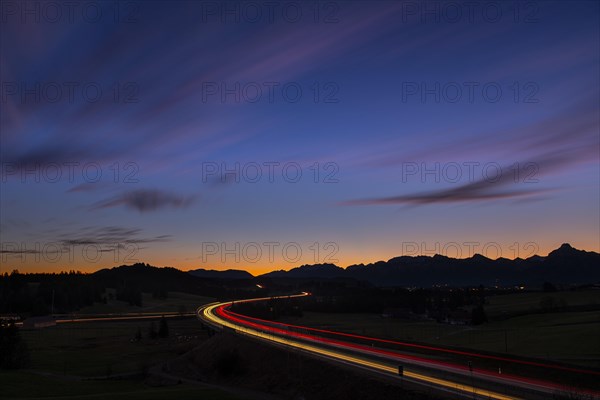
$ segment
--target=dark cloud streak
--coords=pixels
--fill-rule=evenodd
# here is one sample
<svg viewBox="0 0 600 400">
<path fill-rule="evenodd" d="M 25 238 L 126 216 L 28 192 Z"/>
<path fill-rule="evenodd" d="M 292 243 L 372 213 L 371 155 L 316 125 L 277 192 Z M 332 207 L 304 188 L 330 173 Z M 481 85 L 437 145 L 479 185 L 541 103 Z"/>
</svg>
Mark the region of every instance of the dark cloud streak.
<svg viewBox="0 0 600 400">
<path fill-rule="evenodd" d="M 353 200 L 340 203 L 342 205 L 375 205 L 398 204 L 423 205 L 437 203 L 451 203 L 495 200 L 530 197 L 539 195 L 551 191 L 550 189 L 538 188 L 532 187 L 533 183 L 529 184 L 526 189 L 510 189 L 507 187 L 513 185 L 515 181 L 513 173 L 505 173 L 509 168 L 503 168 L 504 173 L 497 179 L 482 179 L 478 181 L 451 188 L 417 194 L 404 195 L 369 199 Z"/>
<path fill-rule="evenodd" d="M 98 203 L 92 207 L 93 210 L 122 206 L 142 212 L 148 212 L 170 207 L 175 208 L 186 208 L 195 201 L 195 196 L 182 196 L 155 189 L 139 189 L 132 191 L 126 192 Z"/>
</svg>

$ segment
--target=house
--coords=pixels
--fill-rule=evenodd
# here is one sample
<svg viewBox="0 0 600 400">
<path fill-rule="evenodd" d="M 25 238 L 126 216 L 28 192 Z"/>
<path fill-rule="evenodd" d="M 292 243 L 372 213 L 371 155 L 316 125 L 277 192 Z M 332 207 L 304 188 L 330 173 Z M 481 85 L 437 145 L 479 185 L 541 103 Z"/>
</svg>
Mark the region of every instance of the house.
<svg viewBox="0 0 600 400">
<path fill-rule="evenodd" d="M 28 329 L 37 329 L 44 328 L 56 325 L 56 320 L 51 316 L 41 316 L 39 317 L 32 317 L 27 319 L 23 321 L 23 328 Z"/>
</svg>

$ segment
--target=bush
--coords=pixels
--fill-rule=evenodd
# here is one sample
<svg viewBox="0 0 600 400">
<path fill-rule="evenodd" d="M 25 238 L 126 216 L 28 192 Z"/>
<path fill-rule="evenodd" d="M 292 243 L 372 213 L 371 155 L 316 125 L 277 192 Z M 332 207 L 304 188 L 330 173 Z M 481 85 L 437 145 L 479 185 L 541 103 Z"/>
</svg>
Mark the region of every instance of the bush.
<svg viewBox="0 0 600 400">
<path fill-rule="evenodd" d="M 157 331 L 156 330 L 156 325 L 154 321 L 152 323 L 151 321 L 148 331 L 148 337 L 151 339 L 156 339 L 158 335 Z"/>
<path fill-rule="evenodd" d="M 13 321 L 8 322 L 0 320 L 0 369 L 17 369 L 25 367 L 29 365 L 29 352 L 25 342 L 23 342 L 18 329 L 15 325 Z"/>
<path fill-rule="evenodd" d="M 158 336 L 161 338 L 167 338 L 169 335 L 169 330 L 167 321 L 165 317 L 163 316 L 160 321 L 159 326 Z"/>
</svg>

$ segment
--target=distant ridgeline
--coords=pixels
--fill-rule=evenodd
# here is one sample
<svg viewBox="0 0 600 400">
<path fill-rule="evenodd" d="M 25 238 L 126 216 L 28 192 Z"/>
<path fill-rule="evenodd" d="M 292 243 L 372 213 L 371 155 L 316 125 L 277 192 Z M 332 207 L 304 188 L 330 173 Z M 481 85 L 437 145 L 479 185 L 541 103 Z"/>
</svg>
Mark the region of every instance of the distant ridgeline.
<svg viewBox="0 0 600 400">
<path fill-rule="evenodd" d="M 99 302 L 120 300 L 136 306 L 142 306 L 142 293 L 148 293 L 157 298 L 167 298 L 170 292 L 186 292 L 219 299 L 238 299 L 256 296 L 266 296 L 277 290 L 287 293 L 293 288 L 298 290 L 305 281 L 346 281 L 350 286 L 363 285 L 385 287 L 419 287 L 428 288 L 439 285 L 461 287 L 482 285 L 487 287 L 498 286 L 505 287 L 521 285 L 540 288 L 546 282 L 558 285 L 583 285 L 600 283 L 600 254 L 575 249 L 566 243 L 545 257 L 535 256 L 525 259 L 512 260 L 501 258 L 494 260 L 478 255 L 463 260 L 438 255 L 432 256 L 402 256 L 366 265 L 362 264 L 349 266 L 345 269 L 332 264 L 305 265 L 286 271 L 275 271 L 255 277 L 243 270 L 230 270 L 222 271 L 202 269 L 186 272 L 170 267 L 157 268 L 143 263 L 100 270 L 94 273 L 25 274 L 15 273 L 0 275 L 0 313 L 18 312 L 22 310 L 31 311 L 32 315 L 44 315 L 49 313 L 52 306 L 55 312 L 67 312 Z"/>
<path fill-rule="evenodd" d="M 564 244 L 559 248 L 553 251 L 545 257 L 535 256 L 525 259 L 518 258 L 513 260 L 502 258 L 493 260 L 478 254 L 466 259 L 457 259 L 439 255 L 431 256 L 402 256 L 370 264 L 351 265 L 344 269 L 332 264 L 305 265 L 286 271 L 274 271 L 258 277 L 263 279 L 268 278 L 275 280 L 322 279 L 351 279 L 368 282 L 377 286 L 413 286 L 430 287 L 434 285 L 465 286 L 473 286 L 477 285 L 492 286 L 530 285 L 541 286 L 545 281 L 560 284 L 587 284 L 600 282 L 600 253 L 576 250 L 568 244 Z"/>
<path fill-rule="evenodd" d="M 236 270 L 232 269 L 224 270 L 214 270 L 198 269 L 196 270 L 189 271 L 189 273 L 195 276 L 200 278 L 215 279 L 251 279 L 255 277 L 248 272 L 243 270 Z"/>
<path fill-rule="evenodd" d="M 350 288 L 377 286 L 382 287 L 420 287 L 445 286 L 464 287 L 468 286 L 505 287 L 523 285 L 541 288 L 546 283 L 565 286 L 574 285 L 600 285 L 600 254 L 577 250 L 566 243 L 545 257 L 535 256 L 525 259 L 510 260 L 502 258 L 494 260 L 478 255 L 465 259 L 456 259 L 443 256 L 403 256 L 366 265 L 353 265 L 344 269 L 332 264 L 305 265 L 286 271 L 275 271 L 256 277 L 243 270 L 198 270 L 186 272 L 170 267 L 157 268 L 143 263 L 100 270 L 91 274 L 72 272 L 36 274 L 6 273 L 0 275 L 0 315 L 25 312 L 29 315 L 46 315 L 53 311 L 57 313 L 70 312 L 100 302 L 106 303 L 117 300 L 136 306 L 143 306 L 143 293 L 147 293 L 158 299 L 169 297 L 171 292 L 185 292 L 218 299 L 236 299 L 267 296 L 277 292 L 288 293 L 292 290 L 304 290 L 312 284 L 330 282 Z"/>
</svg>

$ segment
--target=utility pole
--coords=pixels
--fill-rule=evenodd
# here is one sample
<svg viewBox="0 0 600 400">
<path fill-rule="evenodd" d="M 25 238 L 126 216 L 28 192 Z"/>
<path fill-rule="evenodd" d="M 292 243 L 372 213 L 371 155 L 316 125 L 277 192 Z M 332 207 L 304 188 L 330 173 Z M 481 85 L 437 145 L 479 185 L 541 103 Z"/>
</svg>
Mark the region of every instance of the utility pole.
<svg viewBox="0 0 600 400">
<path fill-rule="evenodd" d="M 472 361 L 468 361 L 468 365 L 470 372 L 471 378 L 471 382 L 473 394 L 473 399 L 475 400 L 476 398 L 476 393 L 475 389 L 474 384 L 473 370 Z"/>
<path fill-rule="evenodd" d="M 403 389 L 403 385 L 404 367 L 401 365 L 399 365 L 398 368 L 398 373 L 400 377 L 401 383 L 401 389 Z"/>
</svg>

